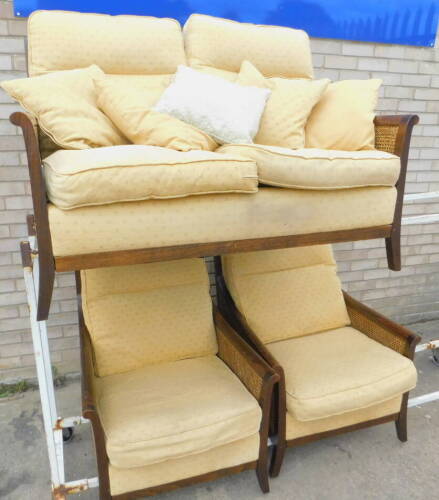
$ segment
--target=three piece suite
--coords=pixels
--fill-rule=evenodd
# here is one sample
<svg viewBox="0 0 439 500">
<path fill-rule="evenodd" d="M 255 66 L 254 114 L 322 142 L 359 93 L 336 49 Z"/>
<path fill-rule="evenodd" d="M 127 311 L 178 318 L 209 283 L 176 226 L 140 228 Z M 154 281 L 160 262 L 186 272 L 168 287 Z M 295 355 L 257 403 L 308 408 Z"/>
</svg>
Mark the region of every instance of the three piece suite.
<svg viewBox="0 0 439 500">
<path fill-rule="evenodd" d="M 72 85 L 89 89 L 89 94 L 76 104 L 82 111 L 69 120 L 58 109 L 66 104 L 60 90 L 47 108 L 44 93 L 28 92 L 24 83 L 11 92 L 29 113 L 14 113 L 10 119 L 24 131 L 35 213 L 28 217 L 29 234 L 35 235 L 38 243 L 40 282 L 37 319 L 47 320 L 56 271 L 76 271 L 82 362 L 83 416 L 91 420 L 96 448 L 101 498 L 125 499 L 148 495 L 254 468 L 262 491 L 269 491 L 268 476 L 279 475 L 286 447 L 364 426 L 395 421 L 399 440 L 406 440 L 407 396 L 416 383 L 416 371 L 412 362 L 417 336 L 342 293 L 330 243 L 385 237 L 389 268 L 401 269 L 400 240 L 401 215 L 411 129 L 417 122 L 417 116 L 373 116 L 368 111 L 346 137 L 336 136 L 342 124 L 318 114 L 318 92 L 346 97 L 348 107 L 357 100 L 347 84 L 314 81 L 309 40 L 304 32 L 287 28 L 255 26 L 199 15 L 191 16 L 182 30 L 174 19 L 39 11 L 29 18 L 29 75 L 39 89 L 73 70 Z M 165 127 L 136 128 L 133 116 L 139 116 L 138 103 L 129 101 L 140 93 L 156 100 L 181 65 L 243 85 L 268 87 L 272 93 L 253 144 L 219 144 L 199 132 L 173 123 L 182 132 L 163 147 Z M 288 104 L 288 82 L 304 93 L 296 113 L 308 107 L 308 114 L 288 130 L 275 114 Z M 202 257 L 215 256 L 216 306 L 211 303 L 208 272 Z M 377 82 L 358 84 L 363 91 L 377 94 Z M 169 120 L 151 112 L 141 120 Z M 284 134 L 285 145 L 275 144 L 274 133 Z M 354 137 L 365 147 L 348 148 Z M 307 87 L 319 87 L 313 102 Z M 192 139 L 201 149 L 185 148 Z M 23 255 L 29 259 L 29 247 L 23 244 Z M 270 453 L 268 437 L 276 443 Z M 116 103 L 124 103 L 118 116 Z M 42 112 L 31 114 L 32 105 Z M 132 123 L 129 131 L 118 129 Z M 95 142 L 82 141 L 85 134 Z"/>
</svg>

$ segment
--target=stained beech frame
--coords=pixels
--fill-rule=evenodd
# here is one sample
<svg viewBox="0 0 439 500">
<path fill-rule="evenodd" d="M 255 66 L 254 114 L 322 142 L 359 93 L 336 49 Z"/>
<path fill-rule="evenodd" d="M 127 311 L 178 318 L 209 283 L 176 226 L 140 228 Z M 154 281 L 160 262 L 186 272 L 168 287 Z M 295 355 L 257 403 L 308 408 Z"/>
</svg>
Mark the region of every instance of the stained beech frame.
<svg viewBox="0 0 439 500">
<path fill-rule="evenodd" d="M 271 427 L 272 435 L 277 437 L 277 441 L 270 466 L 270 475 L 275 478 L 280 472 L 286 448 L 301 445 L 327 437 L 392 421 L 395 422 L 397 435 L 400 441 L 407 442 L 407 414 L 408 392 L 403 395 L 399 412 L 375 419 L 365 421 L 352 425 L 289 440 L 286 439 L 286 399 L 285 376 L 283 367 L 269 351 L 249 325 L 235 304 L 226 285 L 222 270 L 221 258 L 217 256 L 215 260 L 215 277 L 218 309 L 237 332 L 260 354 L 279 376 L 279 381 L 274 391 Z M 413 332 L 389 319 L 343 292 L 344 298 L 352 326 L 366 335 L 406 357 L 413 360 L 416 346 L 421 338 Z"/>
<path fill-rule="evenodd" d="M 376 148 L 398 155 L 401 159 L 401 171 L 396 185 L 397 191 L 397 200 L 392 224 L 363 228 L 316 233 L 263 238 L 188 244 L 184 245 L 105 252 L 57 257 L 53 254 L 47 207 L 48 201 L 42 170 L 42 157 L 40 149 L 45 138 L 34 119 L 28 113 L 16 112 L 10 116 L 11 122 L 22 129 L 26 148 L 34 211 L 33 218 L 30 223 L 37 237 L 41 280 L 38 301 L 37 320 L 45 320 L 48 316 L 54 283 L 55 270 L 60 272 L 102 267 L 144 263 L 158 261 L 219 255 L 228 253 L 252 251 L 380 238 L 385 238 L 389 269 L 401 270 L 401 254 L 400 245 L 401 219 L 409 148 L 412 129 L 419 120 L 416 115 L 386 116 L 376 116 L 375 121 Z"/>
</svg>

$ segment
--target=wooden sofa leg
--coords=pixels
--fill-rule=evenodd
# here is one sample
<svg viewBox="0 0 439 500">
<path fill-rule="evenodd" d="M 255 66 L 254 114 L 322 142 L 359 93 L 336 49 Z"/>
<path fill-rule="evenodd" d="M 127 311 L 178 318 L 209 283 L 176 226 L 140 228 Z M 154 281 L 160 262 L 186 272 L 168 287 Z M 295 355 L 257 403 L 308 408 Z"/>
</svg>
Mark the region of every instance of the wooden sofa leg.
<svg viewBox="0 0 439 500">
<path fill-rule="evenodd" d="M 270 465 L 270 476 L 272 477 L 276 477 L 279 475 L 280 471 L 283 461 L 286 449 L 286 445 L 285 444 L 281 445 L 277 444 L 274 448 L 272 457 Z"/>
<path fill-rule="evenodd" d="M 268 493 L 269 491 L 269 486 L 268 469 L 267 464 L 265 460 L 258 460 L 257 468 L 256 469 L 256 473 L 260 488 L 263 493 Z"/>
<path fill-rule="evenodd" d="M 392 230 L 391 236 L 385 239 L 388 264 L 389 269 L 396 271 L 401 271 L 401 242 L 400 229 L 396 230 Z"/>
<path fill-rule="evenodd" d="M 402 402 L 400 412 L 398 417 L 395 422 L 397 435 L 398 439 L 402 442 L 407 442 L 407 413 L 408 397 L 408 393 L 403 394 Z"/>
</svg>

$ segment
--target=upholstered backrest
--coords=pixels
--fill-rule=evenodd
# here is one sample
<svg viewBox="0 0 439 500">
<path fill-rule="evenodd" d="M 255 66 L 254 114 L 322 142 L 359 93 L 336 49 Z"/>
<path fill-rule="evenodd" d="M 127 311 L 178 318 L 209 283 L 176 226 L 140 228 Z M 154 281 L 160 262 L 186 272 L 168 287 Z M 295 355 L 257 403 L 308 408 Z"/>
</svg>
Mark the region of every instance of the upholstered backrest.
<svg viewBox="0 0 439 500">
<path fill-rule="evenodd" d="M 350 322 L 343 296 L 339 279 L 336 273 L 336 266 L 331 247 L 327 245 L 226 255 L 222 258 L 224 278 L 236 305 L 259 338 L 265 343 L 301 336 L 348 325 Z"/>
<path fill-rule="evenodd" d="M 304 31 L 278 26 L 262 26 L 244 23 L 194 13 L 186 22 L 184 28 L 185 49 L 188 62 L 193 68 L 215 68 L 222 71 L 235 73 L 239 72 L 241 64 L 245 59 L 253 64 L 267 77 L 304 78 L 312 78 L 313 74 L 311 53 L 308 35 Z"/>
<path fill-rule="evenodd" d="M 202 259 L 185 260 L 87 270 L 81 272 L 82 294 L 82 304 L 85 322 L 90 334 L 95 356 L 95 368 L 97 376 L 102 376 L 134 370 L 149 364 L 193 358 L 217 353 L 216 335 L 212 318 L 212 305 L 209 293 L 209 280 L 205 264 Z"/>
<path fill-rule="evenodd" d="M 59 11 L 36 11 L 29 17 L 28 28 L 28 67 L 30 77 L 54 71 L 65 70 L 86 67 L 96 63 L 106 74 L 144 75 L 149 74 L 169 74 L 175 72 L 178 65 L 186 63 L 180 24 L 173 19 L 135 16 L 115 16 Z"/>
</svg>

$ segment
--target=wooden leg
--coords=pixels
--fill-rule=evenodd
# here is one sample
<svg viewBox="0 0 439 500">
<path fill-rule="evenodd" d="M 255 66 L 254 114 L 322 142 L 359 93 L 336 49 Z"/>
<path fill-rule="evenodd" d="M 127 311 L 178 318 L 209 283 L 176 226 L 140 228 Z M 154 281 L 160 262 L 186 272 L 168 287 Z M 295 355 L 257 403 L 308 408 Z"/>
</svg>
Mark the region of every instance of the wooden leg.
<svg viewBox="0 0 439 500">
<path fill-rule="evenodd" d="M 270 465 L 270 477 L 276 477 L 279 475 L 280 471 L 283 461 L 285 453 L 286 447 L 285 443 L 280 445 L 278 443 L 274 448 L 273 453 Z"/>
<path fill-rule="evenodd" d="M 259 460 L 258 463 L 256 470 L 256 474 L 258 479 L 259 485 L 263 493 L 267 493 L 269 492 L 269 488 L 268 469 L 267 464 L 265 461 Z"/>
<path fill-rule="evenodd" d="M 42 321 L 47 320 L 49 313 L 54 285 L 55 274 L 55 270 L 52 262 L 48 262 L 42 257 L 40 257 L 39 264 L 39 286 L 38 295 L 37 318 L 38 321 Z"/>
<path fill-rule="evenodd" d="M 405 393 L 403 396 L 400 412 L 398 417 L 395 422 L 398 439 L 402 442 L 407 442 L 407 413 L 408 393 Z"/>
<path fill-rule="evenodd" d="M 401 271 L 401 244 L 400 229 L 396 229 L 392 231 L 391 236 L 385 239 L 388 264 L 389 269 L 396 271 Z"/>
</svg>

